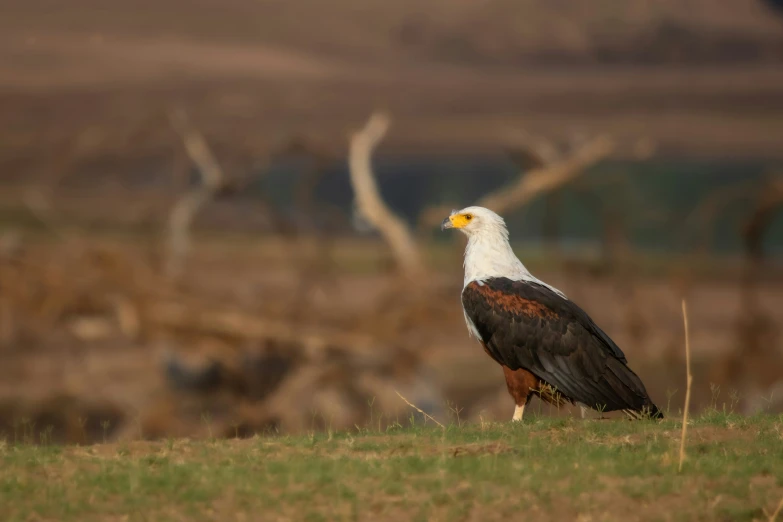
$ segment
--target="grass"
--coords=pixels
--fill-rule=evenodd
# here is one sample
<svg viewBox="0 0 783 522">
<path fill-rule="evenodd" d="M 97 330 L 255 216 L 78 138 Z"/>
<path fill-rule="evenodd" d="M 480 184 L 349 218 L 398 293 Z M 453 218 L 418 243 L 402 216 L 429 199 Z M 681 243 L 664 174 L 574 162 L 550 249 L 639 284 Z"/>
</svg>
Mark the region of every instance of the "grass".
<svg viewBox="0 0 783 522">
<path fill-rule="evenodd" d="M 523 424 L 487 423 L 440 428 L 430 425 L 394 426 L 384 431 L 358 429 L 350 433 L 316 433 L 304 436 L 258 436 L 248 439 L 141 441 L 81 447 L 0 443 L 0 519 L 7 521 L 40 520 L 501 520 L 523 518 L 527 520 L 768 520 L 783 495 L 783 416 L 763 415 L 744 417 L 715 410 L 691 420 L 688 435 L 688 457 L 681 473 L 677 473 L 680 421 L 583 420 L 530 415 Z"/>
</svg>

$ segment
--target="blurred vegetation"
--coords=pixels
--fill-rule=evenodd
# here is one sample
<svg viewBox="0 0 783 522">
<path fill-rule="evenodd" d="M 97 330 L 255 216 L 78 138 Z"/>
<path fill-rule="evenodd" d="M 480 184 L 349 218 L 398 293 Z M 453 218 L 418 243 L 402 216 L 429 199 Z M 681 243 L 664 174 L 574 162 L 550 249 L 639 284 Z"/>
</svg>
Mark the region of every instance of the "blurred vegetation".
<svg viewBox="0 0 783 522">
<path fill-rule="evenodd" d="M 107 438 L 122 440 L 140 431 L 150 438 L 248 435 L 266 430 L 296 433 L 329 428 L 312 413 L 329 414 L 334 430 L 366 423 L 368 399 L 389 413 L 405 408 L 393 390 L 407 385 L 413 401 L 442 416 L 446 400 L 458 403 L 469 421 L 508 418 L 510 405 L 498 369 L 466 334 L 459 302 L 462 237 L 438 233 L 437 225 L 448 211 L 500 195 L 515 248 L 534 273 L 563 290 L 589 312 L 624 349 L 655 398 L 683 383 L 680 298 L 687 297 L 693 309 L 694 409 L 708 405 L 712 385 L 739 389 L 738 411 L 780 410 L 783 219 L 783 146 L 783 27 L 768 2 L 757 0 L 610 0 L 549 2 L 437 0 L 433 2 L 332 1 L 176 0 L 74 0 L 65 8 L 50 0 L 0 4 L 0 356 L 0 432 L 7 435 L 25 419 L 54 425 L 57 441 L 94 442 L 101 439 L 100 416 L 111 414 Z M 375 222 L 359 210 L 347 157 L 366 117 L 384 110 L 394 122 L 372 159 L 380 198 L 388 207 Z M 605 152 L 575 161 L 598 138 L 612 142 Z M 396 248 L 382 221 L 402 223 Z M 399 244 L 409 245 L 417 260 L 408 271 Z M 214 416 L 209 430 L 201 420 L 204 412 Z"/>
</svg>

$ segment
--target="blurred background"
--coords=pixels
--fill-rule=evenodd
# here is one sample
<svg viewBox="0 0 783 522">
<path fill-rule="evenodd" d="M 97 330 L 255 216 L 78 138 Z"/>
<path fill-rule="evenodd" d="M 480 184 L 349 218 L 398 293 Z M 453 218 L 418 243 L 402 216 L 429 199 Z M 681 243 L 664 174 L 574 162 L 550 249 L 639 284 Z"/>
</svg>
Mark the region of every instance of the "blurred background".
<svg viewBox="0 0 783 522">
<path fill-rule="evenodd" d="M 536 276 L 558 287 L 584 308 L 623 349 L 658 405 L 676 415 L 684 398 L 685 369 L 681 298 L 689 302 L 696 409 L 724 406 L 744 413 L 783 410 L 783 5 L 777 0 L 410 1 L 282 0 L 69 0 L 0 0 L 0 432 L 11 440 L 48 430 L 47 440 L 82 442 L 128 438 L 239 436 L 406 423 L 413 412 L 399 395 L 443 421 L 509 420 L 514 409 L 500 369 L 466 333 L 460 302 L 463 237 L 439 232 L 438 225 L 450 209 L 481 203 L 505 215 L 517 253 Z M 542 404 L 534 402 L 533 411 L 563 415 Z"/>
</svg>

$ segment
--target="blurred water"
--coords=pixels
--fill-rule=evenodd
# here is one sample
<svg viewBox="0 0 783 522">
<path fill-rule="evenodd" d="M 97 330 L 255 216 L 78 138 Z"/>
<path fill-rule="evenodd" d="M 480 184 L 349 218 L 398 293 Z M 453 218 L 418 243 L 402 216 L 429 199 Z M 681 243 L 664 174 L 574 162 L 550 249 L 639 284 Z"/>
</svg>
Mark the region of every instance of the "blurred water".
<svg viewBox="0 0 783 522">
<path fill-rule="evenodd" d="M 696 241 L 705 241 L 704 234 L 710 234 L 707 251 L 716 254 L 736 254 L 742 250 L 740 226 L 755 204 L 754 195 L 741 196 L 740 187 L 761 185 L 768 170 L 764 160 L 726 162 L 666 159 L 640 162 L 608 161 L 591 168 L 575 183 L 562 189 L 556 206 L 548 207 L 549 201 L 542 197 L 506 217 L 513 239 L 533 245 L 542 242 L 542 231 L 549 207 L 554 214 L 561 246 L 600 244 L 605 219 L 621 222 L 634 248 L 664 252 L 684 252 Z M 518 175 L 518 168 L 502 156 L 453 156 L 379 157 L 375 162 L 380 190 L 390 206 L 413 224 L 421 211 L 429 205 L 447 203 L 459 208 L 475 203 L 482 195 L 513 181 Z M 291 203 L 298 176 L 297 163 L 279 163 L 270 168 L 254 188 L 268 193 L 282 208 Z M 345 163 L 325 171 L 316 190 L 317 200 L 350 212 L 353 196 Z M 687 218 L 708 197 L 717 191 L 734 191 L 736 187 L 737 198 L 726 203 L 709 226 L 695 228 L 691 234 L 682 229 Z M 773 222 L 765 239 L 765 249 L 769 252 L 783 252 L 783 212 Z"/>
</svg>

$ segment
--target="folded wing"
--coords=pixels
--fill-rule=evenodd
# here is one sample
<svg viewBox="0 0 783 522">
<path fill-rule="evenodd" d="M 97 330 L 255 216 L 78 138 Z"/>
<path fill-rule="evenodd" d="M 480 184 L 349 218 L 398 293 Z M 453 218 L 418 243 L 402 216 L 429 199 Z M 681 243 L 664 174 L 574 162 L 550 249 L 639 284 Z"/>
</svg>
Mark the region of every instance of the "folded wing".
<svg viewBox="0 0 783 522">
<path fill-rule="evenodd" d="M 492 278 L 487 280 L 468 284 L 463 291 L 462 300 L 466 316 L 471 320 L 487 351 L 497 362 L 514 370 L 521 368 L 526 369 L 570 399 L 604 411 L 626 410 L 641 411 L 645 408 L 658 415 L 658 410 L 652 403 L 641 380 L 627 365 L 626 357 L 616 344 L 577 305 L 543 284 L 527 281 L 515 281 L 505 278 Z"/>
</svg>

